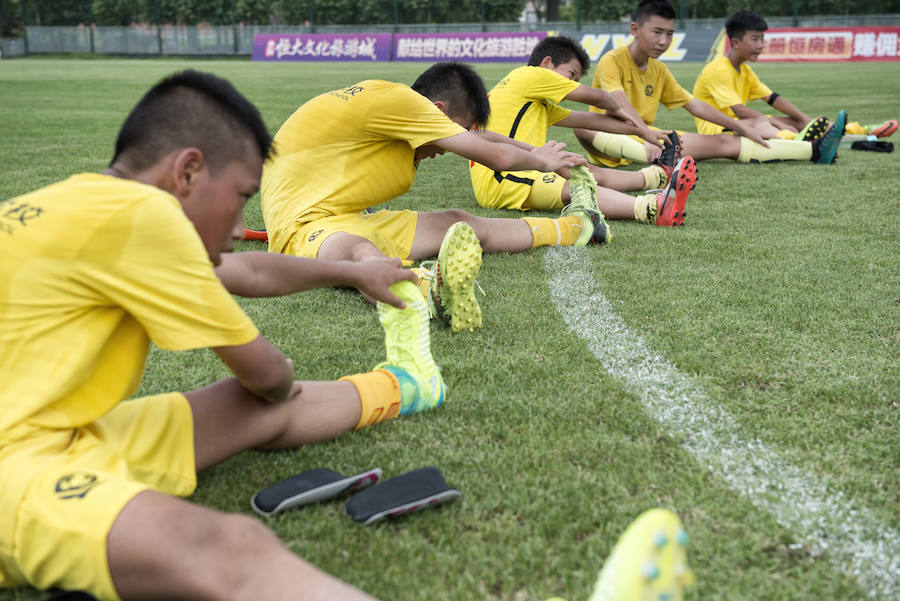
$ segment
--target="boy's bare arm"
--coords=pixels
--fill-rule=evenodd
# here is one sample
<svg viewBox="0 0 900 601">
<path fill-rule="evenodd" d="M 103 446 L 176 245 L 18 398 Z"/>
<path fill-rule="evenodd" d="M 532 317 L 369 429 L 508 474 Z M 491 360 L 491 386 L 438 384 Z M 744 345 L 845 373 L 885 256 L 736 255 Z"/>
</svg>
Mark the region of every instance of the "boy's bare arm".
<svg viewBox="0 0 900 601">
<path fill-rule="evenodd" d="M 694 97 L 683 107 L 693 115 L 702 119 L 718 124 L 747 138 L 767 148 L 770 146 L 759 133 L 753 128 L 733 119 L 706 103 Z"/>
<path fill-rule="evenodd" d="M 234 374 L 241 386 L 251 393 L 270 402 L 276 403 L 286 400 L 290 395 L 294 386 L 292 361 L 282 354 L 280 350 L 260 334 L 252 341 L 242 345 L 223 347 L 217 347 L 212 349 Z"/>
<path fill-rule="evenodd" d="M 645 125 L 638 126 L 604 114 L 582 111 L 575 111 L 554 125 L 573 128 L 581 128 L 618 134 L 637 135 L 649 143 L 661 149 L 662 145 L 660 139 L 666 132 L 653 130 Z"/>
<path fill-rule="evenodd" d="M 581 155 L 565 151 L 566 144 L 551 141 L 540 147 L 533 147 L 530 151 L 508 142 L 494 142 L 481 135 L 467 131 L 447 138 L 435 140 L 432 144 L 498 171 L 511 171 L 534 170 L 545 172 L 564 170 L 570 167 L 586 164 L 586 159 Z"/>
<path fill-rule="evenodd" d="M 317 288 L 340 286 L 355 287 L 368 296 L 400 308 L 404 306 L 403 302 L 389 290 L 389 285 L 404 279 L 416 282 L 416 276 L 413 272 L 403 268 L 399 258 L 371 259 L 363 261 L 335 261 L 300 257 L 263 252 L 223 253 L 221 263 L 216 269 L 216 274 L 231 293 L 246 297 L 265 297 L 280 296 Z"/>
<path fill-rule="evenodd" d="M 781 95 L 777 95 L 771 106 L 777 110 L 805 124 L 812 120 L 811 118 L 804 113 L 789 101 Z M 764 99 L 768 102 L 771 97 Z"/>
</svg>

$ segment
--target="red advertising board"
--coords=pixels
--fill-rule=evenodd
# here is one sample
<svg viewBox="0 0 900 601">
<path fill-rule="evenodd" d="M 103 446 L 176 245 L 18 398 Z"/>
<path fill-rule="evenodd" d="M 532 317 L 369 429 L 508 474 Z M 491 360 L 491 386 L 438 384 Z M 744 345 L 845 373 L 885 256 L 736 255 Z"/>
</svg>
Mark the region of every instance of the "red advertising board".
<svg viewBox="0 0 900 601">
<path fill-rule="evenodd" d="M 767 30 L 765 34 L 765 48 L 757 60 L 774 62 L 791 61 L 900 61 L 900 26 L 870 26 L 865 27 L 801 28 L 775 28 Z"/>
</svg>

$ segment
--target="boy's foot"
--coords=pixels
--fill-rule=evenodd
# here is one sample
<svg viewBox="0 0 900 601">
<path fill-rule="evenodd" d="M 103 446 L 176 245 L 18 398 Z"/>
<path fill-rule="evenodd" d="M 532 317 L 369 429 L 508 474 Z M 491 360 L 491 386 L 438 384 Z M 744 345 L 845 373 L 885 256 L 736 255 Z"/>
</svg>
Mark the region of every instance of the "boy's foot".
<svg viewBox="0 0 900 601">
<path fill-rule="evenodd" d="M 584 166 L 578 166 L 570 169 L 569 185 L 570 189 L 570 202 L 562 210 L 562 216 L 577 214 L 583 219 L 584 227 L 574 246 L 584 246 L 588 244 L 605 244 L 611 240 L 611 234 L 602 212 L 600 211 L 597 199 L 597 183 L 588 168 Z"/>
<path fill-rule="evenodd" d="M 897 131 L 898 127 L 898 120 L 889 120 L 883 123 L 865 126 L 869 134 L 879 138 L 888 137 Z"/>
<path fill-rule="evenodd" d="M 622 534 L 614 547 L 599 576 L 589 601 L 679 601 L 683 599 L 684 589 L 694 584 L 694 575 L 687 566 L 686 549 L 688 537 L 678 516 L 670 510 L 656 508 L 643 512 Z M 546 601 L 565 601 L 557 596 Z"/>
<path fill-rule="evenodd" d="M 693 585 L 694 577 L 687 565 L 686 552 L 688 537 L 678 516 L 670 510 L 657 508 L 646 511 L 633 522 L 620 537 L 600 574 L 590 601 L 680 601 L 683 597 L 684 588 Z"/>
<path fill-rule="evenodd" d="M 475 296 L 476 277 L 482 264 L 482 249 L 474 230 L 466 222 L 457 222 L 448 229 L 442 241 L 436 264 L 434 264 L 429 296 L 434 313 L 450 324 L 451 331 L 473 330 L 482 326 L 482 312 Z"/>
<path fill-rule="evenodd" d="M 827 130 L 830 123 L 828 119 L 823 116 L 819 116 L 809 122 L 799 133 L 794 136 L 794 140 L 812 142 L 821 138 Z"/>
<path fill-rule="evenodd" d="M 667 178 L 666 182 L 661 183 L 660 187 L 665 186 L 672 177 L 673 170 L 676 163 L 681 152 L 681 143 L 680 138 L 677 132 L 673 131 L 665 136 L 664 147 L 659 157 L 651 163 L 662 167 L 666 174 Z"/>
<path fill-rule="evenodd" d="M 386 361 L 375 367 L 390 372 L 397 378 L 401 392 L 401 416 L 442 405 L 445 394 L 445 385 L 439 369 L 432 358 L 430 340 L 430 318 L 426 302 L 417 286 L 411 282 L 404 280 L 391 285 L 390 290 L 406 303 L 406 308 L 402 310 L 381 302 L 377 303 L 378 316 L 385 331 Z"/>
<path fill-rule="evenodd" d="M 692 157 L 686 156 L 679 161 L 675 167 L 671 178 L 666 188 L 657 194 L 657 206 L 656 225 L 663 226 L 683 226 L 686 213 L 685 208 L 687 197 L 694 188 L 697 180 L 697 175 L 695 163 Z"/>
<path fill-rule="evenodd" d="M 847 115 L 846 111 L 842 109 L 830 127 L 821 138 L 812 143 L 813 151 L 811 160 L 816 163 L 823 164 L 830 164 L 835 160 L 837 152 L 841 139 L 845 132 L 845 127 L 847 120 Z"/>
</svg>

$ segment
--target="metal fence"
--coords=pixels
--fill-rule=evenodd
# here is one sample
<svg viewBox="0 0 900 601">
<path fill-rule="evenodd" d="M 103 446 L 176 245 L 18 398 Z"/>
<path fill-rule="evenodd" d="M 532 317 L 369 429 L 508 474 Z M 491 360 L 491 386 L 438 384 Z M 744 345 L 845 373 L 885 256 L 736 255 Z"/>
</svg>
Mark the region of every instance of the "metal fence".
<svg viewBox="0 0 900 601">
<path fill-rule="evenodd" d="M 590 23 L 556 22 L 528 23 L 513 22 L 507 23 L 409 24 L 383 24 L 351 26 L 290 26 L 230 25 L 226 26 L 138 25 L 127 27 L 27 27 L 24 38 L 0 40 L 0 50 L 3 58 L 35 54 L 84 54 L 181 56 L 200 55 L 248 55 L 252 53 L 254 36 L 259 33 L 389 33 L 542 31 L 554 31 L 567 34 L 601 34 L 628 33 L 630 24 L 623 22 L 594 22 Z M 900 25 L 900 14 L 881 15 L 844 15 L 799 17 L 799 27 L 809 27 L 872 25 Z M 682 31 L 721 30 L 723 19 L 693 19 L 680 21 L 677 28 Z M 768 17 L 769 27 L 795 27 L 792 17 Z"/>
</svg>

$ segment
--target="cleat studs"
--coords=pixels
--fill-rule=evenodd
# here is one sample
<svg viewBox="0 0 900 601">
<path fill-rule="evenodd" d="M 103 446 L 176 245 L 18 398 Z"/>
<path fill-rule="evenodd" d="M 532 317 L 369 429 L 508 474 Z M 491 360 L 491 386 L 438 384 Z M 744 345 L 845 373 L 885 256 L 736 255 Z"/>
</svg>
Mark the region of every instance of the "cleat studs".
<svg viewBox="0 0 900 601">
<path fill-rule="evenodd" d="M 644 577 L 648 580 L 652 581 L 659 577 L 660 571 L 657 565 L 649 561 L 646 561 L 642 569 L 642 573 Z"/>
<path fill-rule="evenodd" d="M 690 540 L 686 530 L 680 529 L 677 535 L 677 540 L 678 544 L 682 546 L 686 546 L 689 544 Z"/>
<path fill-rule="evenodd" d="M 654 544 L 657 548 L 661 548 L 665 546 L 668 542 L 668 538 L 666 536 L 664 532 L 661 531 L 656 533 L 654 537 Z"/>
</svg>

